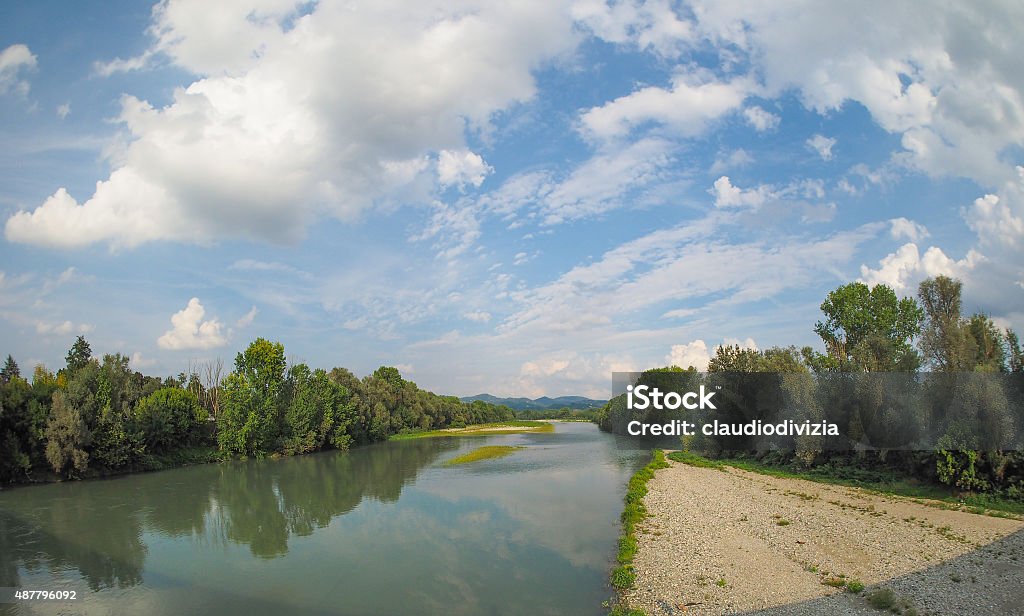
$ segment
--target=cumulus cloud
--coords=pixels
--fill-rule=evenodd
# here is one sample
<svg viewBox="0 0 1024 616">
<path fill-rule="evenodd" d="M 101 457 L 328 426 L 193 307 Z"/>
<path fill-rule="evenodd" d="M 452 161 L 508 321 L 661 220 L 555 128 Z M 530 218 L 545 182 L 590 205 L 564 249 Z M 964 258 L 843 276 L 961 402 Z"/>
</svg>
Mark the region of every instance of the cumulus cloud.
<svg viewBox="0 0 1024 616">
<path fill-rule="evenodd" d="M 907 239 L 915 243 L 919 243 L 922 239 L 926 238 L 930 235 L 926 227 L 916 222 L 910 220 L 904 217 L 890 219 L 890 233 L 893 239 Z"/>
<path fill-rule="evenodd" d="M 9 218 L 4 233 L 11 241 L 70 248 L 100 242 L 124 248 L 155 240 L 199 242 L 238 236 L 281 242 L 296 241 L 310 222 L 322 214 L 349 221 L 374 204 L 428 202 L 436 181 L 428 165 L 431 156 L 442 152 L 438 173 L 447 181 L 477 184 L 487 172 L 482 159 L 464 149 L 466 127 L 485 127 L 494 112 L 531 98 L 536 90 L 531 69 L 575 47 L 571 18 L 557 4 L 545 2 L 504 3 L 468 2 L 455 6 L 440 0 L 409 5 L 398 0 L 368 3 L 352 11 L 348 5 L 279 0 L 258 5 L 171 0 L 158 5 L 151 30 L 154 40 L 150 52 L 200 76 L 162 107 L 125 95 L 118 118 L 127 143 L 111 161 L 111 177 L 98 183 L 95 193 L 80 203 L 62 188 L 33 211 L 22 211 Z"/>
<path fill-rule="evenodd" d="M 216 319 L 203 320 L 205 315 L 205 309 L 198 298 L 192 297 L 185 308 L 171 316 L 172 328 L 158 338 L 157 343 L 161 349 L 172 350 L 210 349 L 225 345 L 228 341 L 222 331 L 222 324 Z"/>
<path fill-rule="evenodd" d="M 495 170 L 487 164 L 480 155 L 465 149 L 456 151 L 442 150 L 438 156 L 437 166 L 438 178 L 442 187 L 453 186 L 463 187 L 468 184 L 479 187 L 487 176 Z"/>
<path fill-rule="evenodd" d="M 985 257 L 972 249 L 962 260 L 955 260 L 949 257 L 939 248 L 934 246 L 929 247 L 922 256 L 916 244 L 911 242 L 903 245 L 896 251 L 881 259 L 876 270 L 862 264 L 860 281 L 872 286 L 881 283 L 886 284 L 898 292 L 908 295 L 916 293 L 918 283 L 926 278 L 942 275 L 963 279 L 980 263 L 984 261 Z"/>
<path fill-rule="evenodd" d="M 693 367 L 700 371 L 705 371 L 711 358 L 707 345 L 704 340 L 698 339 L 689 343 L 672 346 L 670 352 L 665 359 L 666 363 L 670 366 L 678 366 L 684 368 Z"/>
<path fill-rule="evenodd" d="M 816 134 L 809 138 L 806 142 L 807 147 L 818 154 L 824 160 L 831 160 L 833 157 L 832 149 L 836 143 L 836 139 L 827 137 L 820 134 Z"/>
<path fill-rule="evenodd" d="M 761 205 L 773 195 L 770 187 L 763 185 L 747 190 L 734 186 L 728 176 L 721 176 L 714 182 L 713 188 L 708 191 L 715 197 L 715 207 L 732 207 L 743 206 L 756 207 Z"/>
<path fill-rule="evenodd" d="M 999 195 L 987 194 L 975 200 L 972 206 L 964 208 L 963 215 L 968 224 L 977 235 L 980 242 L 984 245 L 995 245 L 1007 248 L 1017 248 L 1024 244 L 1024 166 L 1016 166 L 1017 178 L 1005 184 Z M 1020 261 L 1018 252 L 1016 260 Z"/>
<path fill-rule="evenodd" d="M 752 106 L 744 109 L 743 114 L 748 124 L 754 128 L 757 132 L 765 132 L 773 129 L 777 127 L 782 119 L 777 115 L 767 111 L 758 106 Z"/>
<path fill-rule="evenodd" d="M 37 63 L 37 58 L 25 44 L 13 44 L 0 51 L 0 94 L 14 93 L 23 96 L 27 94 L 30 88 L 29 83 L 21 77 L 23 71 L 34 69 Z"/>
</svg>

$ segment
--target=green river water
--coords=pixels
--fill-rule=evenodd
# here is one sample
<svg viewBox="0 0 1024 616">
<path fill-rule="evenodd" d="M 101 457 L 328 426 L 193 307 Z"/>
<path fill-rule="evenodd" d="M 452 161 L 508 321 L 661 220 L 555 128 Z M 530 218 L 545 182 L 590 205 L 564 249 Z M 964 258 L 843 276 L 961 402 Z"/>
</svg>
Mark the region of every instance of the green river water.
<svg viewBox="0 0 1024 616">
<path fill-rule="evenodd" d="M 648 456 L 591 424 L 559 422 L 554 433 L 407 440 L 291 458 L 198 466 L 103 480 L 23 487 L 0 492 L 0 586 L 45 590 L 75 590 L 77 602 L 37 601 L 0 605 L 0 612 L 20 614 L 353 614 L 601 614 L 601 602 L 613 595 L 606 579 L 614 557 L 625 483 Z M 525 446 L 509 457 L 446 467 L 444 461 L 485 444 Z"/>
</svg>

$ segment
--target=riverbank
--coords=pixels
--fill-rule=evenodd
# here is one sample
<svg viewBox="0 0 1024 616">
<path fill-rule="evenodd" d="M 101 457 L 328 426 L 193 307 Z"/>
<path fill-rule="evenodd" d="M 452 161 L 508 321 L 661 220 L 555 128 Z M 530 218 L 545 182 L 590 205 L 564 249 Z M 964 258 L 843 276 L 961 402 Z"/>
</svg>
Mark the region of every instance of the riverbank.
<svg viewBox="0 0 1024 616">
<path fill-rule="evenodd" d="M 136 467 L 113 469 L 89 469 L 81 477 L 70 479 L 52 472 L 36 472 L 32 480 L 7 484 L 0 484 L 0 490 L 71 481 L 85 481 L 118 477 L 127 475 L 160 471 L 189 466 L 243 460 L 248 457 L 223 452 L 214 445 L 205 446 L 197 445 L 163 455 L 148 455 Z M 478 436 L 543 432 L 554 432 L 554 425 L 548 421 L 517 420 L 511 421 L 469 425 L 461 428 L 449 428 L 431 431 L 402 433 L 393 435 L 388 440 L 405 440 L 421 438 L 460 436 Z M 265 456 L 272 459 L 305 455 L 300 453 L 290 456 L 276 452 Z M 360 447 L 373 443 L 366 443 L 355 447 Z"/>
<path fill-rule="evenodd" d="M 424 438 L 462 436 L 482 436 L 498 434 L 510 434 L 544 432 L 554 432 L 554 426 L 550 421 L 520 420 L 471 425 L 463 427 L 455 427 L 429 431 L 407 432 L 393 435 L 388 439 L 394 441 Z"/>
<path fill-rule="evenodd" d="M 698 467 L 671 461 L 648 482 L 643 502 L 649 516 L 636 526 L 637 551 L 633 559 L 634 587 L 621 595 L 631 607 L 649 614 L 880 614 L 875 606 L 904 614 L 1008 614 L 1024 602 L 1024 521 L 992 517 L 935 506 L 920 500 L 874 493 L 855 488 L 766 475 L 729 467 Z"/>
</svg>

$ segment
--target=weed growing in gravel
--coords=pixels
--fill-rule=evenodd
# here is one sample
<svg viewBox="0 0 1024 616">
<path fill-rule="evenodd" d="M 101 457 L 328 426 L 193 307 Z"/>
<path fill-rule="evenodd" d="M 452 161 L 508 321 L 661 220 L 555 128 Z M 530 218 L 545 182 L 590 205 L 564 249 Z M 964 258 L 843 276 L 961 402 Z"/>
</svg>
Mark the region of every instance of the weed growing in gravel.
<svg viewBox="0 0 1024 616">
<path fill-rule="evenodd" d="M 790 525 L 791 522 L 785 519 L 779 519 L 776 523 L 777 526 L 786 526 Z"/>
<path fill-rule="evenodd" d="M 716 585 L 721 588 L 723 588 L 727 586 L 727 582 L 724 578 L 720 578 L 720 579 L 716 581 Z"/>
<path fill-rule="evenodd" d="M 873 607 L 877 609 L 886 610 L 891 609 L 897 605 L 897 601 L 895 593 L 890 588 L 881 588 L 873 591 L 867 595 L 867 602 Z"/>
<path fill-rule="evenodd" d="M 850 593 L 857 594 L 861 593 L 864 589 L 864 585 L 862 582 L 855 580 L 848 580 L 845 585 L 845 590 Z"/>
</svg>

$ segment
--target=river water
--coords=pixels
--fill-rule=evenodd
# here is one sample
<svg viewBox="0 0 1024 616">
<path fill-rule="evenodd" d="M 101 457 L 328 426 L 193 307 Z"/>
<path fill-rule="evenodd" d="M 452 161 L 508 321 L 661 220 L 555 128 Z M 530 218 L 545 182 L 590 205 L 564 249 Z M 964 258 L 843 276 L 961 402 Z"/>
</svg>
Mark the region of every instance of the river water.
<svg viewBox="0 0 1024 616">
<path fill-rule="evenodd" d="M 0 606 L 0 611 L 21 614 L 354 614 L 602 614 L 601 602 L 613 594 L 606 580 L 613 561 L 626 481 L 648 456 L 617 437 L 600 432 L 592 423 L 558 423 L 554 433 L 423 439 L 381 443 L 343 453 L 327 452 L 290 458 L 207 465 L 101 480 L 25 487 L 0 492 L 0 586 L 45 590 L 75 590 L 78 601 L 59 603 L 36 601 Z M 508 457 L 452 466 L 444 461 L 485 444 L 525 446 Z"/>
</svg>

